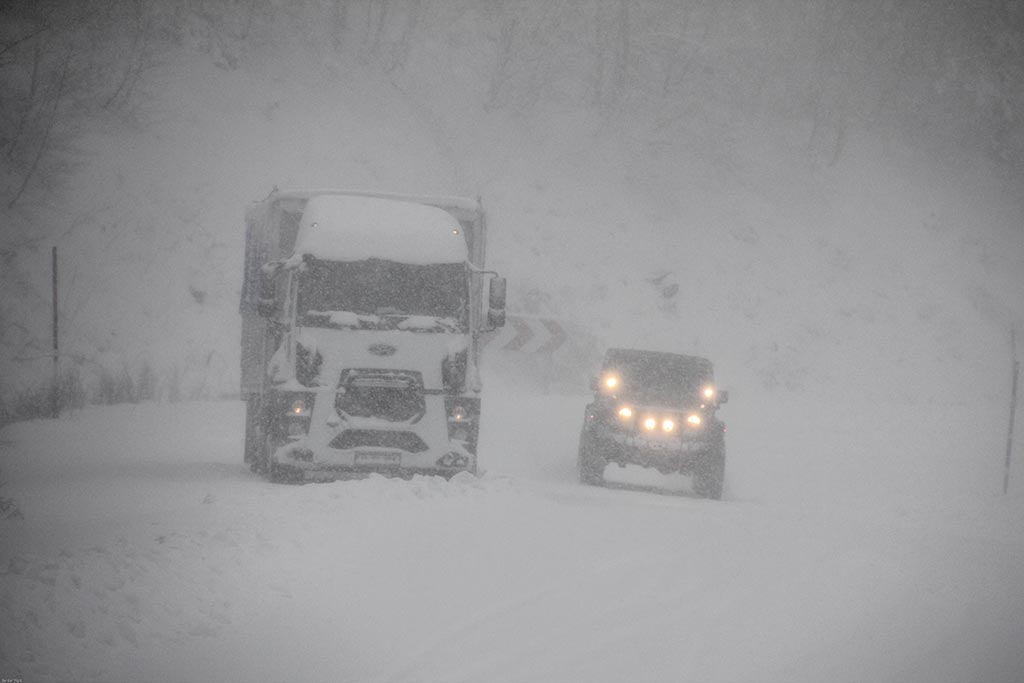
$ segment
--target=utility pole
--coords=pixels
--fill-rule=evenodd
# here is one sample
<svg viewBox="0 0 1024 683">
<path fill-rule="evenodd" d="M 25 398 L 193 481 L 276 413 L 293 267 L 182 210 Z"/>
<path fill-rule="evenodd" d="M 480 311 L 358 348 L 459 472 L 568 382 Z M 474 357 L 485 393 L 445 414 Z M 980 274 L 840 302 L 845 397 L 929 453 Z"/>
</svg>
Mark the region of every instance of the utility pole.
<svg viewBox="0 0 1024 683">
<path fill-rule="evenodd" d="M 53 366 L 53 374 L 51 396 L 51 417 L 55 419 L 59 417 L 60 407 L 59 386 L 60 378 L 59 374 L 58 323 L 58 270 L 57 249 L 55 245 L 52 249 L 52 312 L 53 318 L 52 322 Z"/>
<path fill-rule="evenodd" d="M 1011 345 L 1013 360 L 1013 370 L 1010 409 L 1009 424 L 1006 448 L 1003 489 L 1004 495 L 1008 492 L 1012 453 L 1014 422 L 1016 410 L 1019 372 L 1019 363 L 1016 358 L 1015 335 L 1015 325 L 1011 330 Z"/>
</svg>

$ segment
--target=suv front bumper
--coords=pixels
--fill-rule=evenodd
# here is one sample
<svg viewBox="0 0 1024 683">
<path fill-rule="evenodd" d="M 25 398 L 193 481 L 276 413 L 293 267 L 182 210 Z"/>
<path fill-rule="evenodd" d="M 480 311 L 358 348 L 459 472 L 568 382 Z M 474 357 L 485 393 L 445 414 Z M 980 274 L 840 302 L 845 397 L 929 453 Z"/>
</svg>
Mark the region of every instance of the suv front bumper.
<svg viewBox="0 0 1024 683">
<path fill-rule="evenodd" d="M 633 433 L 614 430 L 601 425 L 595 425 L 588 430 L 590 445 L 596 455 L 608 462 L 613 462 L 620 465 L 633 464 L 654 468 L 664 472 L 679 472 L 686 473 L 692 471 L 698 459 L 712 448 L 712 441 L 701 436 L 670 440 L 649 438 Z"/>
</svg>

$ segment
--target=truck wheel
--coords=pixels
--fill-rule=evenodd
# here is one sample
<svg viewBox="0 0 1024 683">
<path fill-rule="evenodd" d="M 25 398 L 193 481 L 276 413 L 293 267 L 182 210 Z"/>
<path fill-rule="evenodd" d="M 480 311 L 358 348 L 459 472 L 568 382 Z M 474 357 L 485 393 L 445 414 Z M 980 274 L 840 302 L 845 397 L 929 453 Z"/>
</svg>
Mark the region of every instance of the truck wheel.
<svg viewBox="0 0 1024 683">
<path fill-rule="evenodd" d="M 246 401 L 246 415 L 244 445 L 244 462 L 248 464 L 253 471 L 258 471 L 260 464 L 261 450 L 260 446 L 263 440 L 262 417 L 262 409 L 261 402 L 258 396 L 250 396 Z"/>
<path fill-rule="evenodd" d="M 580 436 L 578 456 L 578 472 L 580 482 L 587 485 L 600 486 L 604 484 L 604 470 L 607 463 L 600 453 L 592 438 L 585 429 Z"/>
<path fill-rule="evenodd" d="M 283 484 L 297 484 L 305 482 L 302 470 L 286 465 L 282 466 L 273 460 L 272 456 L 282 444 L 269 437 L 265 441 L 265 445 L 260 460 L 260 472 L 269 482 Z"/>
<path fill-rule="evenodd" d="M 725 465 L 725 455 L 724 444 L 714 448 L 705 453 L 698 459 L 694 475 L 694 492 L 701 497 L 716 500 L 721 500 L 724 485 Z"/>
<path fill-rule="evenodd" d="M 268 436 L 263 439 L 263 445 L 258 462 L 257 471 L 264 476 L 272 481 L 275 479 L 275 468 L 272 456 L 277 446 L 272 438 Z"/>
</svg>

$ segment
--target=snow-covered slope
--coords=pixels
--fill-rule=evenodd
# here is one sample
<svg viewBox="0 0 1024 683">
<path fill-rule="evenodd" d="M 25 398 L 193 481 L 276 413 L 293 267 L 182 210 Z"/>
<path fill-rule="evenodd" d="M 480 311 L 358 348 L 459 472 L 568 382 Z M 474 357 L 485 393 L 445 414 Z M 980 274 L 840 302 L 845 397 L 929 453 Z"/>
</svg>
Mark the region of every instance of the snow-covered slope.
<svg viewBox="0 0 1024 683">
<path fill-rule="evenodd" d="M 299 486 L 271 485 L 249 473 L 240 462 L 242 402 L 155 404 L 88 409 L 60 420 L 15 424 L 0 433 L 7 494 L 19 501 L 25 519 L 0 521 L 0 675 L 30 681 L 300 680 L 305 681 L 786 681 L 1015 682 L 1024 671 L 1021 573 L 1024 569 L 1024 497 L 950 496 L 925 491 L 895 458 L 874 461 L 875 484 L 860 500 L 825 471 L 851 455 L 790 440 L 790 455 L 799 461 L 818 458 L 821 467 L 792 473 L 766 467 L 758 493 L 715 502 L 632 489 L 595 489 L 575 483 L 575 426 L 585 397 L 528 396 L 496 387 L 484 431 L 482 477 L 380 479 Z M 922 463 L 927 453 L 905 449 L 898 454 Z M 889 497 L 888 486 L 902 476 L 905 490 Z"/>
<path fill-rule="evenodd" d="M 389 78 L 366 65 L 296 53 L 269 54 L 230 71 L 201 58 L 179 55 L 152 74 L 154 98 L 143 111 L 144 128 L 98 130 L 88 139 L 86 162 L 64 210 L 77 225 L 65 242 L 63 348 L 133 370 L 146 361 L 156 367 L 165 387 L 176 372 L 185 394 L 214 395 L 235 390 L 243 207 L 274 187 L 337 186 L 418 194 L 480 195 L 490 214 L 489 265 L 509 277 L 511 309 L 579 325 L 602 344 L 645 345 L 713 356 L 724 379 L 737 387 L 879 397 L 1006 400 L 1009 326 L 1024 317 L 1024 233 L 1019 229 L 1022 207 L 999 179 L 968 163 L 947 166 L 902 146 L 898 139 L 852 133 L 838 164 L 828 167 L 806 158 L 799 143 L 744 125 L 724 110 L 720 122 L 700 118 L 663 121 L 642 103 L 611 112 L 580 106 L 539 104 L 522 111 L 483 108 L 458 79 Z M 584 377 L 591 359 L 561 358 L 559 363 L 580 365 L 567 375 Z"/>
</svg>

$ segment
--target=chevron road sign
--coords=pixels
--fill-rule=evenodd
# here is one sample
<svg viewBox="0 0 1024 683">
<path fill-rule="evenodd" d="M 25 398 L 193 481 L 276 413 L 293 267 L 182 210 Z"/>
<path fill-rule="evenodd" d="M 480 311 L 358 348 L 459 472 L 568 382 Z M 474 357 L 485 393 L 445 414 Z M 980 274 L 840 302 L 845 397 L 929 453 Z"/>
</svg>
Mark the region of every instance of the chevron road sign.
<svg viewBox="0 0 1024 683">
<path fill-rule="evenodd" d="M 565 344 L 567 337 L 566 332 L 558 321 L 552 319 L 517 316 L 507 316 L 506 326 L 483 339 L 488 348 L 525 353 L 552 353 Z"/>
</svg>

